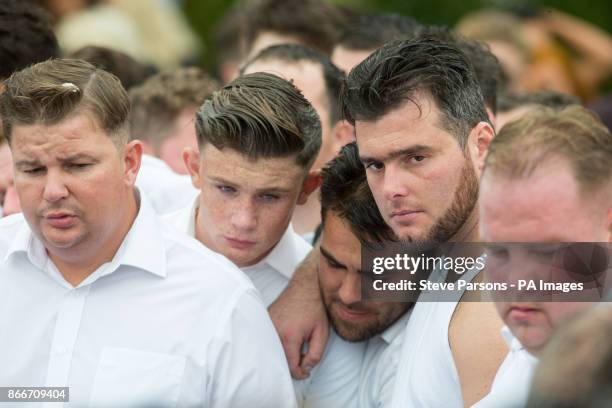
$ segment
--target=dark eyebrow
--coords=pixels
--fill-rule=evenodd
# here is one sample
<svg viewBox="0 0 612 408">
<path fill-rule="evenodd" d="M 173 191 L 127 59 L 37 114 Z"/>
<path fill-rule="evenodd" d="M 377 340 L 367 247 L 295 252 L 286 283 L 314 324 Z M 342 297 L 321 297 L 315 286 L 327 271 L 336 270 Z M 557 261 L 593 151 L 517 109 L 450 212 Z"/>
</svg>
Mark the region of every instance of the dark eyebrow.
<svg viewBox="0 0 612 408">
<path fill-rule="evenodd" d="M 333 257 L 333 255 L 323 248 L 322 244 L 320 247 L 320 251 L 322 255 L 330 261 L 345 269 L 349 269 L 346 266 Z"/>
<path fill-rule="evenodd" d="M 379 158 L 370 157 L 366 156 L 360 156 L 361 163 L 383 162 L 394 159 L 398 157 L 405 156 L 427 153 L 434 151 L 431 147 L 423 145 L 415 145 L 408 148 L 394 151 L 385 157 Z"/>
</svg>

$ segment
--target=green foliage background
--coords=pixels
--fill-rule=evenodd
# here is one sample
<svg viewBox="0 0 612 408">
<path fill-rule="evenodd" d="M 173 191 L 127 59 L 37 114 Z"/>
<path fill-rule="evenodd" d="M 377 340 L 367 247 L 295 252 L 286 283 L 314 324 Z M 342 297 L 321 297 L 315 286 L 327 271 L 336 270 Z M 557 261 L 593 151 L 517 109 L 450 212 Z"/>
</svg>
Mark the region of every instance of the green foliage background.
<svg viewBox="0 0 612 408">
<path fill-rule="evenodd" d="M 334 3 L 353 7 L 363 11 L 380 11 L 395 12 L 411 16 L 424 23 L 453 25 L 465 13 L 485 7 L 514 7 L 526 5 L 530 7 L 543 8 L 550 7 L 558 9 L 584 19 L 612 33 L 612 0 L 552 0 L 530 1 L 502 0 L 338 0 L 330 0 Z M 184 0 L 184 7 L 185 14 L 195 30 L 201 37 L 205 46 L 205 50 L 202 56 L 202 65 L 210 69 L 214 68 L 215 53 L 212 35 L 215 25 L 224 12 L 234 4 L 234 0 Z"/>
</svg>

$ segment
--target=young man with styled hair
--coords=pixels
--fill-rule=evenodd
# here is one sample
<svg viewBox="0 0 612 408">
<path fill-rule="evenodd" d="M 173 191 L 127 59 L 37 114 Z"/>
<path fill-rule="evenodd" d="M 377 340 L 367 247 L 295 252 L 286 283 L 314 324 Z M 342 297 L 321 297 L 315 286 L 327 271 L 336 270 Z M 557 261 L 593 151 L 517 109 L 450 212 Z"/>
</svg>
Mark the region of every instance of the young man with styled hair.
<svg viewBox="0 0 612 408">
<path fill-rule="evenodd" d="M 344 73 L 331 63 L 327 56 L 299 44 L 281 44 L 266 48 L 243 66 L 241 73 L 267 72 L 278 75 L 287 80 L 291 81 L 301 91 L 317 112 L 321 121 L 322 141 L 320 150 L 312 167 L 312 171 L 318 171 L 337 154 L 342 146 L 354 140 L 353 128 L 342 120 L 339 99 L 340 91 L 344 78 Z M 296 208 L 292 220 L 292 224 L 296 231 L 311 243 L 314 232 L 320 223 L 320 208 L 318 198 L 314 193 L 309 198 L 305 204 Z"/>
<path fill-rule="evenodd" d="M 143 149 L 140 141 L 128 141 L 129 99 L 118 78 L 83 61 L 58 59 L 40 63 L 13 74 L 6 82 L 0 101 L 3 129 L 13 154 L 16 186 L 24 213 L 0 219 L 0 354 L 0 385 L 69 387 L 69 401 L 76 406 L 216 406 L 295 406 L 294 394 L 279 340 L 255 289 L 231 263 L 166 226 L 157 217 L 145 197 L 134 187 Z"/>
<path fill-rule="evenodd" d="M 290 222 L 294 207 L 305 202 L 309 194 L 318 187 L 320 179 L 317 173 L 310 170 L 321 145 L 321 127 L 316 111 L 293 84 L 275 75 L 261 72 L 239 77 L 208 98 L 197 113 L 196 126 L 200 151 L 186 150 L 184 157 L 195 187 L 201 190 L 201 194 L 192 205 L 166 218 L 173 225 L 197 239 L 205 246 L 225 256 L 239 267 L 252 281 L 260 293 L 265 304 L 270 305 L 284 289 L 296 268 L 311 248 L 291 227 Z M 325 352 L 327 356 L 308 380 L 294 383 L 301 407 L 326 407 L 349 406 L 356 393 L 358 371 L 363 353 L 361 344 L 350 344 L 333 335 Z"/>
</svg>

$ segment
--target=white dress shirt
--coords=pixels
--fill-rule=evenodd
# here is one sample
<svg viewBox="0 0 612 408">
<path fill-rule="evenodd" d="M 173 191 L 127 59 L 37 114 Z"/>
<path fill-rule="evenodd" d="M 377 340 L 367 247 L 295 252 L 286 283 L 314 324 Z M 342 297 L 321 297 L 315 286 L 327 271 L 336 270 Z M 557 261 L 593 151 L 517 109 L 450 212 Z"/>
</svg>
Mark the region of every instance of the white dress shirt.
<svg viewBox="0 0 612 408">
<path fill-rule="evenodd" d="M 193 187 L 190 176 L 177 174 L 163 161 L 151 155 L 144 154 L 142 157 L 141 166 L 136 181 L 136 185 L 146 196 L 151 203 L 158 214 L 167 214 L 178 210 L 190 204 L 196 195 L 198 195 L 198 190 Z"/>
<path fill-rule="evenodd" d="M 520 342 L 511 332 L 506 325 L 501 329 L 501 334 L 509 348 L 509 352 L 497 372 L 490 391 L 487 395 L 473 406 L 473 408 L 521 408 L 526 405 L 531 385 L 531 381 L 537 365 L 538 359 L 527 352 Z"/>
<path fill-rule="evenodd" d="M 70 386 L 70 402 L 65 406 L 122 407 L 295 407 L 295 397 L 282 347 L 264 306 L 252 284 L 228 261 L 159 221 L 150 205 L 143 198 L 137 217 L 113 259 L 101 266 L 75 288 L 65 280 L 48 256 L 43 245 L 32 233 L 21 214 L 0 219 L 0 386 Z"/>
<path fill-rule="evenodd" d="M 398 363 L 398 357 L 401 352 L 401 346 L 405 329 L 410 318 L 411 308 L 393 324 L 383 332 L 375 336 L 366 342 L 366 349 L 361 370 L 359 389 L 359 408 L 381 408 L 390 406 L 397 369 Z"/>
<path fill-rule="evenodd" d="M 413 309 L 411 316 L 404 333 L 392 398 L 391 407 L 429 408 L 433 407 L 460 408 L 464 406 L 459 377 L 448 339 L 448 328 L 462 292 L 456 291 L 456 301 L 434 301 L 444 295 L 439 292 L 423 292 Z M 523 406 L 526 400 L 531 373 L 534 368 L 534 362 L 516 339 L 512 340 L 507 337 L 509 332 L 504 331 L 504 337 L 509 345 L 509 352 L 497 371 L 489 394 L 471 407 L 477 408 L 494 407 L 516 407 Z M 441 282 L 446 279 L 446 272 L 437 270 L 432 275 L 432 281 Z M 475 269 L 464 274 L 463 279 L 471 281 L 477 274 Z"/>
<path fill-rule="evenodd" d="M 356 405 L 357 397 L 359 372 L 365 350 L 365 343 L 351 343 L 344 340 L 332 331 L 320 363 L 315 367 L 308 378 L 304 380 L 293 380 L 299 407 L 306 408 L 352 408 Z M 259 291 L 266 306 L 271 305 L 286 287 L 294 272 L 312 248 L 295 232 L 290 224 L 280 240 L 266 257 L 255 265 L 241 268 Z M 195 238 L 195 228 L 198 199 L 196 198 L 192 204 L 176 212 L 162 217 L 167 223 Z"/>
<path fill-rule="evenodd" d="M 294 272 L 312 248 L 307 242 L 294 232 L 290 224 L 281 238 L 268 255 L 255 265 L 240 268 L 253 283 L 255 287 L 260 293 L 265 305 L 269 307 L 286 287 Z M 199 204 L 199 196 L 191 204 L 180 210 L 164 216 L 163 220 L 188 235 L 195 238 L 195 231 L 196 215 Z"/>
</svg>

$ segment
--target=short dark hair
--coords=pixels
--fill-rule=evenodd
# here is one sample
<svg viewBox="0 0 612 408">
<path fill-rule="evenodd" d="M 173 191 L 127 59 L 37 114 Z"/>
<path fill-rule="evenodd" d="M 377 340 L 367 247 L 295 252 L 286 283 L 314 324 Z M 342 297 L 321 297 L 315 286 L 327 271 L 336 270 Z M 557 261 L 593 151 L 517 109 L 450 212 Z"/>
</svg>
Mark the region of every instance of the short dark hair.
<svg viewBox="0 0 612 408">
<path fill-rule="evenodd" d="M 498 105 L 498 110 L 501 112 L 507 112 L 522 106 L 533 105 L 538 105 L 545 106 L 558 111 L 570 106 L 577 105 L 581 105 L 580 99 L 575 96 L 568 94 L 555 91 L 545 90 L 527 93 L 520 93 L 504 92 L 500 94 Z"/>
<path fill-rule="evenodd" d="M 408 17 L 392 13 L 375 13 L 356 16 L 347 26 L 341 34 L 336 46 L 341 46 L 348 49 L 355 50 L 373 50 L 382 46 L 387 43 L 400 40 L 404 40 L 413 38 L 423 26 L 413 18 Z"/>
<path fill-rule="evenodd" d="M 115 76 L 82 60 L 64 59 L 49 59 L 12 74 L 5 82 L 5 89 L 0 95 L 0 113 L 5 137 L 10 143 L 12 129 L 15 124 L 29 125 L 39 123 L 46 125 L 57 124 L 78 109 L 84 109 L 91 113 L 98 126 L 108 133 L 118 147 L 122 147 L 127 140 L 128 119 L 130 106 L 126 91 Z"/>
<path fill-rule="evenodd" d="M 337 7 L 323 0 L 246 0 L 244 9 L 246 17 L 245 29 L 246 49 L 250 50 L 258 35 L 266 31 L 274 32 L 295 37 L 302 43 L 325 54 L 330 55 L 341 31 L 347 22 L 345 14 Z"/>
<path fill-rule="evenodd" d="M 467 38 L 459 34 L 445 26 L 427 26 L 419 35 L 432 37 L 455 45 L 463 52 L 474 69 L 486 105 L 495 114 L 497 110 L 497 104 L 498 94 L 504 83 L 502 68 L 498 60 L 492 52 L 487 44 L 483 42 Z"/>
<path fill-rule="evenodd" d="M 85 46 L 70 54 L 68 58 L 80 59 L 84 60 L 99 68 L 111 73 L 118 77 L 125 89 L 129 91 L 133 87 L 142 83 L 150 76 L 155 73 L 155 67 L 145 65 L 137 61 L 127 54 L 113 49 L 97 46 Z"/>
<path fill-rule="evenodd" d="M 365 169 L 359 158 L 357 144 L 353 142 L 344 146 L 336 157 L 326 164 L 322 171 L 322 182 L 320 190 L 321 210 L 321 216 L 323 227 L 325 223 L 326 215 L 331 211 L 347 222 L 353 232 L 363 245 L 367 246 L 373 243 L 382 243 L 395 240 L 393 232 L 385 222 L 380 213 L 366 179 Z"/>
<path fill-rule="evenodd" d="M 482 94 L 472 67 L 463 53 L 455 45 L 426 37 L 390 43 L 378 49 L 352 70 L 346 81 L 341 98 L 345 117 L 354 124 L 356 120 L 375 121 L 408 101 L 416 104 L 415 93 L 423 91 L 429 95 L 440 111 L 441 115 L 441 126 L 456 137 L 461 147 L 465 147 L 468 135 L 472 128 L 482 121 L 488 122 Z"/>
<path fill-rule="evenodd" d="M 289 63 L 298 63 L 304 61 L 315 63 L 321 67 L 326 89 L 327 99 L 329 107 L 331 125 L 333 125 L 341 119 L 341 111 L 339 99 L 341 89 L 345 75 L 343 71 L 333 64 L 328 56 L 300 44 L 281 44 L 271 46 L 263 50 L 244 65 L 241 69 L 241 75 L 246 70 L 248 66 L 258 61 L 277 60 Z"/>
<path fill-rule="evenodd" d="M 39 6 L 32 1 L 18 0 L 1 0 L 0 5 L 0 62 L 0 79 L 7 78 L 14 72 L 36 63 L 44 61 L 50 58 L 59 56 L 59 47 L 47 13 Z"/>
<path fill-rule="evenodd" d="M 196 132 L 200 149 L 208 142 L 219 150 L 230 148 L 252 159 L 296 156 L 296 163 L 308 170 L 317 156 L 321 143 L 321 125 L 316 111 L 293 84 L 273 74 L 259 72 L 239 77 L 214 93 L 204 103 L 196 115 Z"/>
</svg>

